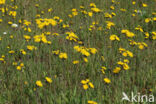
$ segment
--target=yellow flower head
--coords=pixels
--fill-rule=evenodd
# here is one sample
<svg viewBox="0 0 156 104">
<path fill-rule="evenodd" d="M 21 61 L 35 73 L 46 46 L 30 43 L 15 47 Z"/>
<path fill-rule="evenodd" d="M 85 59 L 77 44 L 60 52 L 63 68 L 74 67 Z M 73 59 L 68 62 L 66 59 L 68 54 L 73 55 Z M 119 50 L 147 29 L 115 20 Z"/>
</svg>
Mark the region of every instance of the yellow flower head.
<svg viewBox="0 0 156 104">
<path fill-rule="evenodd" d="M 45 77 L 45 78 L 48 83 L 52 83 L 52 79 L 48 77 Z"/>
<path fill-rule="evenodd" d="M 108 78 L 104 78 L 104 82 L 108 84 L 111 83 L 110 79 Z"/>
<path fill-rule="evenodd" d="M 36 84 L 38 87 L 43 87 L 43 85 L 41 81 L 39 79 L 38 81 L 37 79 Z"/>
</svg>

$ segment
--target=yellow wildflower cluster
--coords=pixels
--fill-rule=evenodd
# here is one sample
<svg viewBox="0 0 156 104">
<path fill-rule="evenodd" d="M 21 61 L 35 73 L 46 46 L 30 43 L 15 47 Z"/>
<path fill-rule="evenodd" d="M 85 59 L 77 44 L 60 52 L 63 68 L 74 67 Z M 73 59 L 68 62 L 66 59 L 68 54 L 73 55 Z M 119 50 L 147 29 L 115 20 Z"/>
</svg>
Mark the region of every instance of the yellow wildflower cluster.
<svg viewBox="0 0 156 104">
<path fill-rule="evenodd" d="M 26 55 L 26 51 L 24 49 L 20 49 L 20 52 L 24 55 Z"/>
<path fill-rule="evenodd" d="M 126 60 L 123 61 L 125 62 L 119 61 L 118 60 L 117 64 L 122 66 L 124 70 L 129 70 L 130 68 L 128 64 L 129 62 L 126 58 Z M 118 70 L 120 70 L 119 67 Z M 117 70 L 117 69 L 116 68 L 116 70 Z"/>
<path fill-rule="evenodd" d="M 21 63 L 17 66 L 16 67 L 17 70 L 22 70 L 20 69 L 24 68 L 24 63 Z M 16 65 L 16 64 L 15 63 L 15 65 Z"/>
<path fill-rule="evenodd" d="M 43 87 L 43 85 L 41 81 L 42 80 L 38 80 L 37 79 L 36 84 L 38 87 Z M 49 77 L 45 77 L 45 81 L 48 83 L 52 83 L 52 79 Z"/>
<path fill-rule="evenodd" d="M 128 50 L 125 49 L 120 47 L 119 50 L 120 53 L 125 57 L 130 56 L 128 57 L 133 57 L 133 53 Z"/>
<path fill-rule="evenodd" d="M 0 58 L 0 61 L 4 63 L 6 63 L 5 59 L 4 61 L 5 56 L 3 54 Z"/>
<path fill-rule="evenodd" d="M 125 29 L 121 30 L 121 33 L 126 34 L 126 36 L 131 38 L 135 36 L 135 34 L 134 33 L 129 31 L 130 30 L 123 30 Z"/>
<path fill-rule="evenodd" d="M 9 14 L 11 16 L 14 18 L 15 18 L 17 13 L 15 12 L 17 11 L 10 11 Z"/>
<path fill-rule="evenodd" d="M 83 55 L 88 57 L 89 55 L 90 57 L 90 53 L 94 54 L 98 52 L 97 51 L 95 48 L 88 48 L 81 46 L 74 46 L 74 49 L 78 52 L 79 52 Z"/>
<path fill-rule="evenodd" d="M 60 52 L 59 50 L 55 50 L 57 51 L 53 51 L 51 52 L 55 55 L 58 55 L 60 59 L 67 59 L 68 58 L 67 53 Z"/>
<path fill-rule="evenodd" d="M 138 46 L 138 48 L 142 50 L 143 49 L 146 47 L 148 47 L 148 45 L 144 42 L 136 42 L 133 40 L 128 40 L 130 41 L 130 45 L 134 45 Z"/>
<path fill-rule="evenodd" d="M 156 31 L 153 31 L 152 34 L 152 39 L 155 40 L 156 40 Z"/>
<path fill-rule="evenodd" d="M 112 18 L 112 14 L 111 14 L 107 12 L 105 14 L 104 12 L 104 17 L 108 18 Z"/>
<path fill-rule="evenodd" d="M 115 25 L 114 23 L 110 21 L 106 21 L 107 26 L 106 27 L 107 29 L 111 29 L 112 26 L 116 26 Z"/>
<path fill-rule="evenodd" d="M 113 69 L 113 73 L 117 74 L 118 73 L 120 72 L 121 68 L 120 67 L 116 67 Z"/>
<path fill-rule="evenodd" d="M 95 3 L 90 3 L 91 10 L 96 13 L 98 13 L 102 11 L 100 9 L 96 7 Z"/>
<path fill-rule="evenodd" d="M 78 37 L 74 32 L 67 32 L 65 33 L 69 36 L 66 36 L 66 39 L 72 41 L 77 42 L 79 38 Z"/>
<path fill-rule="evenodd" d="M 95 8 L 91 8 L 92 11 L 96 13 L 98 13 L 102 11 L 98 8 L 94 7 Z"/>
<path fill-rule="evenodd" d="M 56 26 L 57 25 L 57 21 L 56 21 L 53 19 L 46 19 L 48 18 L 43 19 L 39 18 L 41 19 L 36 19 L 36 23 L 38 26 L 38 28 L 42 29 L 46 26 L 52 25 L 50 26 Z"/>
<path fill-rule="evenodd" d="M 139 25 L 134 29 L 139 31 L 141 32 L 144 32 L 141 26 Z"/>
<path fill-rule="evenodd" d="M 38 48 L 33 45 L 27 45 L 27 49 L 31 51 L 34 50 L 36 50 Z"/>
<path fill-rule="evenodd" d="M 117 35 L 113 34 L 110 36 L 110 40 L 113 41 L 115 40 L 120 41 L 120 39 Z"/>
<path fill-rule="evenodd" d="M 74 16 L 78 15 L 78 13 L 77 9 L 73 8 L 72 11 L 72 15 Z"/>
<path fill-rule="evenodd" d="M 101 71 L 104 75 L 105 74 L 105 70 L 108 69 L 104 66 L 101 67 Z"/>
<path fill-rule="evenodd" d="M 39 43 L 40 42 L 51 44 L 51 41 L 48 41 L 46 37 L 47 36 L 42 33 L 41 35 L 36 35 L 33 37 L 35 42 Z"/>
<path fill-rule="evenodd" d="M 95 30 L 97 25 L 100 23 L 93 21 L 95 22 L 92 22 L 92 23 L 89 27 L 90 32 L 91 30 Z"/>
<path fill-rule="evenodd" d="M 27 26 L 31 25 L 31 22 L 27 20 L 25 20 L 24 19 L 23 24 Z"/>
<path fill-rule="evenodd" d="M 68 57 L 66 53 L 60 53 L 59 56 L 60 59 L 67 59 L 67 57 Z"/>
<path fill-rule="evenodd" d="M 91 83 L 89 79 L 85 79 L 87 80 L 81 80 L 81 82 L 83 85 L 83 89 L 86 90 L 90 87 L 90 88 L 94 88 L 94 86 L 92 82 Z"/>
<path fill-rule="evenodd" d="M 5 4 L 5 0 L 0 0 L 0 5 L 3 4 Z"/>
</svg>

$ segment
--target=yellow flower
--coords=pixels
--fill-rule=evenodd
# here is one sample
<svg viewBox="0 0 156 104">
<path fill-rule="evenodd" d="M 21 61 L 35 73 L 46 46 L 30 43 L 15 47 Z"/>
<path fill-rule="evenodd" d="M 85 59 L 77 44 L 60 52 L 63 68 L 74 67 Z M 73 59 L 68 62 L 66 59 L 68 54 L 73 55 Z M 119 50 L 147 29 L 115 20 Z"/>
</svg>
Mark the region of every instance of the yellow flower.
<svg viewBox="0 0 156 104">
<path fill-rule="evenodd" d="M 95 3 L 90 3 L 90 7 L 96 7 Z"/>
<path fill-rule="evenodd" d="M 120 39 L 116 34 L 115 36 L 114 34 L 110 36 L 110 40 L 112 41 L 115 40 L 120 41 Z"/>
<path fill-rule="evenodd" d="M 113 73 L 120 73 L 118 72 L 122 69 L 120 67 L 116 67 L 113 71 Z"/>
<path fill-rule="evenodd" d="M 4 20 L 0 19 L 0 23 Z"/>
<path fill-rule="evenodd" d="M 144 49 L 144 45 L 143 44 L 141 44 L 137 46 L 140 48 L 138 49 L 142 49 L 140 50 Z"/>
<path fill-rule="evenodd" d="M 151 18 L 146 18 L 145 21 L 147 23 L 149 23 L 151 20 Z"/>
<path fill-rule="evenodd" d="M 83 58 L 84 62 L 86 62 L 87 64 L 88 60 L 87 58 Z"/>
<path fill-rule="evenodd" d="M 131 3 L 134 5 L 137 3 L 134 1 Z"/>
<path fill-rule="evenodd" d="M 125 58 L 127 56 L 127 52 L 123 52 L 122 54 Z"/>
<path fill-rule="evenodd" d="M 14 36 L 12 35 L 10 35 L 10 37 L 12 40 Z"/>
<path fill-rule="evenodd" d="M 21 70 L 21 66 L 17 66 L 16 68 L 17 70 Z"/>
<path fill-rule="evenodd" d="M 43 85 L 41 81 L 39 79 L 38 81 L 37 79 L 36 84 L 38 87 L 43 87 Z"/>
<path fill-rule="evenodd" d="M 105 74 L 105 70 L 108 69 L 104 66 L 101 67 L 101 71 L 104 75 Z"/>
<path fill-rule="evenodd" d="M 95 8 L 91 8 L 92 11 L 96 13 L 98 13 L 102 11 L 98 8 L 94 7 Z"/>
<path fill-rule="evenodd" d="M 132 57 L 133 57 L 133 53 L 129 51 L 126 51 L 129 56 Z"/>
<path fill-rule="evenodd" d="M 26 55 L 26 51 L 23 50 L 25 49 L 21 49 L 20 52 L 24 55 Z"/>
<path fill-rule="evenodd" d="M 125 70 L 129 70 L 130 69 L 128 65 L 129 64 L 124 63 L 123 66 L 123 67 Z"/>
<path fill-rule="evenodd" d="M 132 16 L 135 17 L 136 16 L 133 12 Z"/>
<path fill-rule="evenodd" d="M 21 63 L 20 66 L 23 67 L 24 65 L 24 63 Z"/>
<path fill-rule="evenodd" d="M 67 57 L 68 57 L 66 53 L 60 53 L 59 56 L 59 58 L 63 59 L 67 59 Z"/>
<path fill-rule="evenodd" d="M 82 85 L 83 84 L 87 84 L 89 82 L 85 80 L 81 80 Z"/>
<path fill-rule="evenodd" d="M 93 83 L 89 82 L 89 86 L 92 88 L 94 88 L 94 87 Z"/>
<path fill-rule="evenodd" d="M 149 33 L 147 32 L 143 33 L 145 34 L 145 38 L 149 38 Z"/>
<path fill-rule="evenodd" d="M 88 16 L 92 17 L 93 16 L 93 12 L 88 12 Z"/>
<path fill-rule="evenodd" d="M 111 83 L 110 79 L 108 78 L 104 78 L 104 82 L 108 84 Z"/>
<path fill-rule="evenodd" d="M 31 38 L 31 37 L 27 35 L 24 35 L 24 37 L 28 42 Z"/>
<path fill-rule="evenodd" d="M 94 48 L 89 48 L 91 53 L 93 54 L 97 53 L 97 50 Z"/>
<path fill-rule="evenodd" d="M 135 36 L 136 35 L 128 30 L 123 30 L 125 29 L 121 30 L 121 34 L 122 33 L 126 34 L 126 36 L 131 38 Z"/>
<path fill-rule="evenodd" d="M 17 64 L 17 62 L 13 62 L 12 65 L 16 66 Z"/>
<path fill-rule="evenodd" d="M 106 61 L 105 60 L 104 56 L 101 56 L 102 61 Z"/>
<path fill-rule="evenodd" d="M 112 12 L 112 14 L 111 12 L 112 16 L 116 16 L 116 13 Z"/>
<path fill-rule="evenodd" d="M 50 8 L 49 7 L 48 12 L 51 12 L 52 10 L 52 8 Z"/>
<path fill-rule="evenodd" d="M 58 33 L 54 33 L 51 35 L 58 36 L 60 35 Z"/>
<path fill-rule="evenodd" d="M 110 6 L 110 9 L 114 10 L 116 8 L 114 6 Z"/>
<path fill-rule="evenodd" d="M 36 23 L 38 26 L 38 28 L 42 29 L 46 26 L 50 25 L 55 26 L 57 25 L 57 21 L 53 19 L 46 19 L 48 18 L 43 19 L 39 18 L 41 19 L 36 19 Z"/>
<path fill-rule="evenodd" d="M 9 21 L 8 24 L 13 24 L 13 22 Z"/>
<path fill-rule="evenodd" d="M 129 60 L 128 59 L 124 59 L 125 64 L 126 63 L 129 63 Z"/>
<path fill-rule="evenodd" d="M 143 30 L 141 26 L 137 26 L 135 29 L 136 30 L 140 30 L 138 31 L 143 32 Z"/>
<path fill-rule="evenodd" d="M 45 77 L 45 78 L 48 83 L 52 83 L 52 79 L 48 77 Z"/>
<path fill-rule="evenodd" d="M 106 21 L 107 25 L 106 28 L 109 29 L 113 26 L 115 26 L 115 24 L 114 23 L 110 21 Z"/>
<path fill-rule="evenodd" d="M 57 51 L 53 51 L 51 52 L 55 55 L 58 55 L 60 53 L 59 50 L 55 50 Z"/>
<path fill-rule="evenodd" d="M 33 51 L 31 50 L 36 50 L 38 48 L 32 45 L 27 45 L 27 49 Z"/>
<path fill-rule="evenodd" d="M 0 0 L 0 5 L 3 4 L 5 4 L 5 0 Z"/>
<path fill-rule="evenodd" d="M 71 63 L 75 64 L 78 64 L 79 62 L 80 61 L 76 60 Z"/>
<path fill-rule="evenodd" d="M 143 7 L 147 7 L 148 5 L 144 3 L 142 5 Z"/>
<path fill-rule="evenodd" d="M 10 53 L 11 54 L 15 53 L 16 52 L 12 50 L 8 52 Z"/>
<path fill-rule="evenodd" d="M 84 90 L 87 90 L 88 89 L 88 85 L 86 84 L 83 85 Z"/>
<path fill-rule="evenodd" d="M 120 11 L 124 12 L 128 11 L 126 9 L 122 8 L 121 7 Z"/>
<path fill-rule="evenodd" d="M 104 17 L 108 18 L 112 18 L 112 15 L 106 12 L 105 14 L 104 12 Z"/>
<path fill-rule="evenodd" d="M 97 102 L 89 100 L 88 103 L 89 104 L 99 104 Z"/>
</svg>

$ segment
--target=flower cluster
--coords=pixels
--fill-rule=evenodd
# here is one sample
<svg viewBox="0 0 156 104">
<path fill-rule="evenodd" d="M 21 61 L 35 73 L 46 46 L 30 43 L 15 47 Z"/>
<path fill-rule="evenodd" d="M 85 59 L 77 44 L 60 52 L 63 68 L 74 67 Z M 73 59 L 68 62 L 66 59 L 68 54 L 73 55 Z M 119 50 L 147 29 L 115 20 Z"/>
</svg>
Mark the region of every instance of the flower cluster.
<svg viewBox="0 0 156 104">
<path fill-rule="evenodd" d="M 57 24 L 56 20 L 52 19 L 46 19 L 48 18 L 43 19 L 39 18 L 41 19 L 36 19 L 36 23 L 38 26 L 38 28 L 42 29 L 46 26 L 52 25 L 50 26 L 56 26 Z"/>
<path fill-rule="evenodd" d="M 83 89 L 86 90 L 90 87 L 90 88 L 94 88 L 94 86 L 92 82 L 91 83 L 89 79 L 85 79 L 87 80 L 81 80 L 81 82 L 83 85 Z"/>
</svg>

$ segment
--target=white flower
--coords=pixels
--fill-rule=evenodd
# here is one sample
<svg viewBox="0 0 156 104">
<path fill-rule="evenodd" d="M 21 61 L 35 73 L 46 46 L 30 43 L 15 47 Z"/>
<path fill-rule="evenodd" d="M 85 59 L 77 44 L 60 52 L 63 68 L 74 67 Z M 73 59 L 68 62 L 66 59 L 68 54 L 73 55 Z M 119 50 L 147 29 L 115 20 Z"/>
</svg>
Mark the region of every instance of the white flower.
<svg viewBox="0 0 156 104">
<path fill-rule="evenodd" d="M 8 32 L 3 32 L 4 35 L 8 34 L 6 33 Z"/>
<path fill-rule="evenodd" d="M 18 27 L 18 25 L 13 23 L 11 26 L 11 27 L 16 28 Z"/>
</svg>

